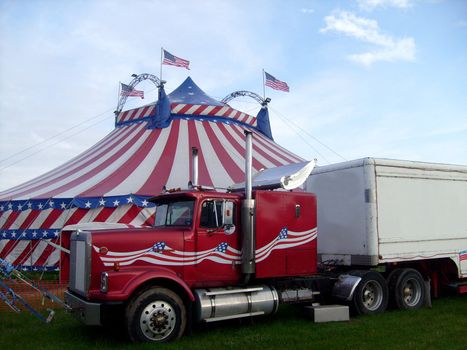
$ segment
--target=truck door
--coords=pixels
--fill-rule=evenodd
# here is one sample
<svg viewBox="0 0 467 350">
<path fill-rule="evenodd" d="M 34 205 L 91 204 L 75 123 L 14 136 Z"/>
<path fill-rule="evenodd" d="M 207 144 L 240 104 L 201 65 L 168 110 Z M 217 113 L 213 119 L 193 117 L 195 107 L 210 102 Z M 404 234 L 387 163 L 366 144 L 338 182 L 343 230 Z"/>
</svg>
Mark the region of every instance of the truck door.
<svg viewBox="0 0 467 350">
<path fill-rule="evenodd" d="M 198 281 L 203 281 L 205 285 L 232 283 L 237 282 L 239 278 L 240 264 L 240 231 L 238 205 L 235 200 L 211 199 L 206 199 L 201 204 L 200 209 L 199 222 L 196 223 L 197 229 L 196 243 L 197 261 L 195 270 Z"/>
</svg>

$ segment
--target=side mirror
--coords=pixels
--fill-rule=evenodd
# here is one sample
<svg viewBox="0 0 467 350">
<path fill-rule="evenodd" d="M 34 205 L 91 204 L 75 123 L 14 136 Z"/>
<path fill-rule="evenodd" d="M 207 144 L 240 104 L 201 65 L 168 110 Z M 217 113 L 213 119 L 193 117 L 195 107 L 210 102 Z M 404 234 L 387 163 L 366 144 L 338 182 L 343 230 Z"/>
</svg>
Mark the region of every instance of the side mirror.
<svg viewBox="0 0 467 350">
<path fill-rule="evenodd" d="M 228 225 L 233 225 L 233 218 L 234 212 L 233 214 L 234 207 L 234 203 L 230 201 L 223 201 L 222 207 L 223 209 L 223 224 L 227 226 Z"/>
</svg>

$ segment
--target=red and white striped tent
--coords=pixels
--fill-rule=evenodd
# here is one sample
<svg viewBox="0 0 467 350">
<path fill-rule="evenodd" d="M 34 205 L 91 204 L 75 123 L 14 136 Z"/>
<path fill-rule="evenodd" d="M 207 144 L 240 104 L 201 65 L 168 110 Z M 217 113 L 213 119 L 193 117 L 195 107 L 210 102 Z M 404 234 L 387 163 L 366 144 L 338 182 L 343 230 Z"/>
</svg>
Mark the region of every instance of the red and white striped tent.
<svg viewBox="0 0 467 350">
<path fill-rule="evenodd" d="M 161 87 L 159 102 L 122 112 L 117 115 L 115 129 L 91 148 L 64 164 L 32 180 L 0 193 L 0 257 L 25 270 L 52 270 L 58 266 L 59 252 L 45 241 L 58 242 L 61 228 L 67 225 L 90 222 L 102 222 L 132 225 L 152 225 L 154 208 L 148 199 L 160 193 L 163 186 L 187 188 L 192 166 L 191 147 L 198 147 L 199 156 L 199 184 L 224 188 L 234 183 L 241 182 L 244 176 L 244 156 L 245 150 L 244 129 L 253 131 L 253 166 L 255 171 L 265 168 L 300 162 L 301 158 L 281 147 L 272 140 L 268 116 L 260 111 L 258 118 L 238 111 L 226 104 L 210 98 L 188 77 L 178 88 L 167 96 Z"/>
</svg>

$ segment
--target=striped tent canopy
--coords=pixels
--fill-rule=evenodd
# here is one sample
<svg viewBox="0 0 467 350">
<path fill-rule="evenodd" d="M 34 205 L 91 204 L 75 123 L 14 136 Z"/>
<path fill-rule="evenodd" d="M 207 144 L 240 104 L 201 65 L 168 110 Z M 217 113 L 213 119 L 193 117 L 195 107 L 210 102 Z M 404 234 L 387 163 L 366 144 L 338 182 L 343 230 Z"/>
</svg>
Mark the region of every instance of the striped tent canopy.
<svg viewBox="0 0 467 350">
<path fill-rule="evenodd" d="M 301 162 L 301 158 L 281 147 L 273 141 L 270 131 L 267 107 L 263 106 L 256 117 L 236 110 L 210 97 L 197 86 L 189 77 L 177 88 L 167 96 L 162 86 L 159 90 L 159 100 L 155 103 L 122 112 L 116 116 L 115 129 L 91 148 L 62 165 L 32 180 L 0 193 L 0 257 L 9 261 L 23 270 L 52 270 L 58 267 L 59 252 L 46 242 L 58 243 L 60 230 L 66 225 L 93 222 L 116 223 L 129 226 L 152 225 L 154 208 L 148 199 L 160 193 L 163 186 L 186 188 L 192 170 L 191 147 L 198 147 L 199 171 L 199 184 L 224 188 L 243 180 L 245 147 L 244 129 L 253 131 L 253 167 L 255 172 L 265 168 Z"/>
</svg>

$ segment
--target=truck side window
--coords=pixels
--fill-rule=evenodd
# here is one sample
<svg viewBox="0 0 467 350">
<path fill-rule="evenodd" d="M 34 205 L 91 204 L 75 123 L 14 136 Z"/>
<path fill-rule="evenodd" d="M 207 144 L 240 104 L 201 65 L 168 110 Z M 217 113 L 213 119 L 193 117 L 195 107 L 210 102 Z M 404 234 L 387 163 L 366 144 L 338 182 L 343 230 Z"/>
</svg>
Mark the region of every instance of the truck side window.
<svg viewBox="0 0 467 350">
<path fill-rule="evenodd" d="M 224 225 L 223 212 L 223 206 L 224 200 L 209 200 L 204 202 L 203 202 L 201 211 L 200 222 L 200 227 L 211 228 L 219 228 Z"/>
</svg>

